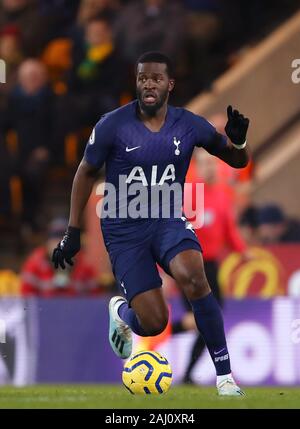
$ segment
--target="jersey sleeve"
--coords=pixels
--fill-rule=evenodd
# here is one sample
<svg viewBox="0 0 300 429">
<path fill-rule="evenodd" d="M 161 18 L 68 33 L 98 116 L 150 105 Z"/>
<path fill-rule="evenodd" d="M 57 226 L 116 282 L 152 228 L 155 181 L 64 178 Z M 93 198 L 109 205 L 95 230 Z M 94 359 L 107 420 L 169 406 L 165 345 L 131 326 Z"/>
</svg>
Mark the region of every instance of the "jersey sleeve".
<svg viewBox="0 0 300 429">
<path fill-rule="evenodd" d="M 88 164 L 100 169 L 104 164 L 112 150 L 115 132 L 115 127 L 113 124 L 112 118 L 108 115 L 104 115 L 99 121 L 94 128 L 90 136 L 86 146 L 84 154 L 84 158 Z"/>
<path fill-rule="evenodd" d="M 217 132 L 216 128 L 208 121 L 204 118 L 197 115 L 193 115 L 194 128 L 196 135 L 196 140 L 197 138 L 196 145 L 198 147 L 202 147 L 206 150 L 213 155 L 217 155 L 224 150 L 227 144 L 227 138 L 223 135 Z"/>
</svg>

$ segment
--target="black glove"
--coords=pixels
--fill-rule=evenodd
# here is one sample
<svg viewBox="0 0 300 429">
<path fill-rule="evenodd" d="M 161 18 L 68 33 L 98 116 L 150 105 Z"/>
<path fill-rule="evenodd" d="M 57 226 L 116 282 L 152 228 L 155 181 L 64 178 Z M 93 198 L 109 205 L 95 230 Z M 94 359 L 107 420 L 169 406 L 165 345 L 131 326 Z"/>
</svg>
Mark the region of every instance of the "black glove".
<svg viewBox="0 0 300 429">
<path fill-rule="evenodd" d="M 58 243 L 57 247 L 53 251 L 52 257 L 52 261 L 54 264 L 55 268 L 61 267 L 61 268 L 65 269 L 65 261 L 70 265 L 74 265 L 72 259 L 80 249 L 80 229 L 78 228 L 69 226 L 65 233 L 62 240 Z"/>
<path fill-rule="evenodd" d="M 249 124 L 249 119 L 245 117 L 236 110 L 233 110 L 230 104 L 227 108 L 227 113 L 228 119 L 227 123 L 225 127 L 225 131 L 227 135 L 232 142 L 237 145 L 242 145 L 246 140 L 246 136 Z"/>
</svg>

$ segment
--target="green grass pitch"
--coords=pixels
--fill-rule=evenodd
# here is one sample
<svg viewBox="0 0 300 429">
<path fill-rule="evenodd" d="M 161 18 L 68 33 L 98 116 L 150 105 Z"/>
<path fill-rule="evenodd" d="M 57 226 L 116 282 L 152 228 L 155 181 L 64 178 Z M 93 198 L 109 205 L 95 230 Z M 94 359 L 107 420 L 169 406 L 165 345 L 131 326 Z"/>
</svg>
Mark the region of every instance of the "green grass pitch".
<svg viewBox="0 0 300 429">
<path fill-rule="evenodd" d="M 194 408 L 198 409 L 221 408 L 241 409 L 280 408 L 300 408 L 300 389 L 283 387 L 279 388 L 244 388 L 247 396 L 230 398 L 218 397 L 215 389 L 211 387 L 190 386 L 177 386 L 171 387 L 170 391 L 163 395 L 136 396 L 129 393 L 123 386 L 115 385 L 40 385 L 22 388 L 10 387 L 0 387 L 0 409 L 11 408 L 18 409 L 59 408 L 63 409 L 74 408 L 82 409 L 86 408 L 113 409 L 121 408 L 144 409 L 169 409 Z"/>
</svg>

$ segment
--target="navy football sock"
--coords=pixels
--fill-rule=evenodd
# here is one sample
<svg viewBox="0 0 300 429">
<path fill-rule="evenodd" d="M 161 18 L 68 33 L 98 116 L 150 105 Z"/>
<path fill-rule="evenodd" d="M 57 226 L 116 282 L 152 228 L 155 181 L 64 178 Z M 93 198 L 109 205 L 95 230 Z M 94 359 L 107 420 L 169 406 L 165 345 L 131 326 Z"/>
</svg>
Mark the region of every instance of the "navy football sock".
<svg viewBox="0 0 300 429">
<path fill-rule="evenodd" d="M 211 292 L 210 294 L 202 298 L 192 301 L 190 301 L 193 309 L 196 324 L 205 342 L 216 369 L 217 375 L 223 375 L 231 373 L 229 355 L 228 353 L 221 310 L 215 298 Z"/>
<path fill-rule="evenodd" d="M 143 337 L 148 336 L 141 326 L 139 321 L 133 309 L 129 308 L 127 302 L 123 302 L 118 309 L 118 313 L 121 319 L 131 328 L 134 333 L 138 335 Z"/>
</svg>

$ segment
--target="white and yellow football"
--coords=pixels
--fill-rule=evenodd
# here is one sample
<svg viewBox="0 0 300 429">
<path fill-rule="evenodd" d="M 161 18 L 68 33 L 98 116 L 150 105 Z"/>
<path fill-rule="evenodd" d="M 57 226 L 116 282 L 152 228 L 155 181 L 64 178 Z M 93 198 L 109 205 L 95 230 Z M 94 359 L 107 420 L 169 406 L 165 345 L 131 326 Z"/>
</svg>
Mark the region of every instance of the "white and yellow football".
<svg viewBox="0 0 300 429">
<path fill-rule="evenodd" d="M 124 385 L 131 394 L 162 394 L 168 391 L 172 382 L 172 370 L 168 360 L 159 353 L 155 351 L 141 351 L 131 356 L 131 358 L 125 363 L 122 375 L 122 380 Z"/>
</svg>

